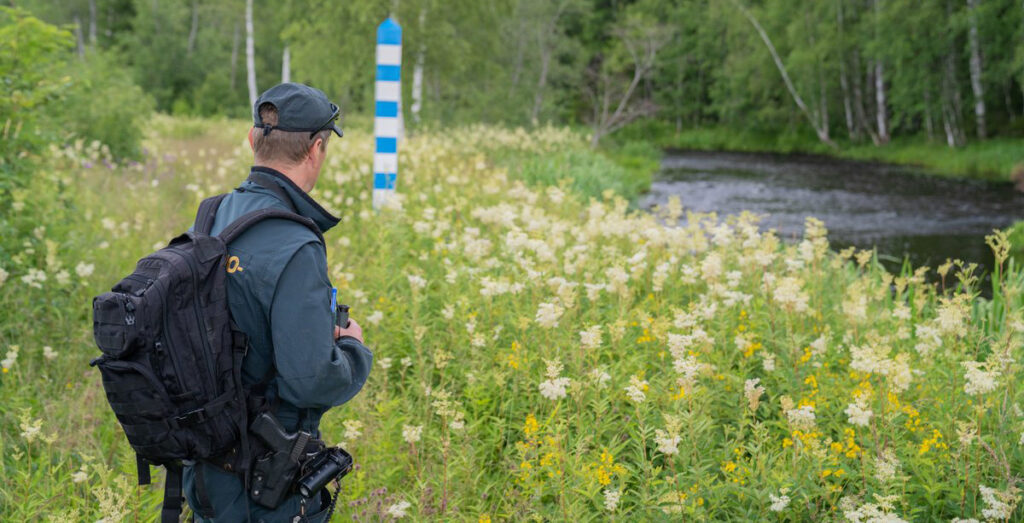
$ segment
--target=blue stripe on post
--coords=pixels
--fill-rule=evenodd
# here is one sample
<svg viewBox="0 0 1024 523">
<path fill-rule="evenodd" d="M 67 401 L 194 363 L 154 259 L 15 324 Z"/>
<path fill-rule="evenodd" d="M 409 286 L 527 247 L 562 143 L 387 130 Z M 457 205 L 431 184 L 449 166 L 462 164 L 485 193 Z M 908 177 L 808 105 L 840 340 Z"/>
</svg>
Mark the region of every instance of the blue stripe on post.
<svg viewBox="0 0 1024 523">
<path fill-rule="evenodd" d="M 376 153 L 396 153 L 397 149 L 397 138 L 391 137 L 376 137 Z"/>
<path fill-rule="evenodd" d="M 377 65 L 376 79 L 379 81 L 400 81 L 400 71 L 401 67 L 397 65 Z"/>
<path fill-rule="evenodd" d="M 377 44 L 401 45 L 402 29 L 393 19 L 388 18 L 378 26 L 377 35 Z"/>
<path fill-rule="evenodd" d="M 396 173 L 374 173 L 374 182 L 373 189 L 395 189 L 396 185 L 397 175 Z"/>
<path fill-rule="evenodd" d="M 375 105 L 375 117 L 397 117 L 398 113 L 398 103 L 394 101 L 377 101 Z"/>
</svg>

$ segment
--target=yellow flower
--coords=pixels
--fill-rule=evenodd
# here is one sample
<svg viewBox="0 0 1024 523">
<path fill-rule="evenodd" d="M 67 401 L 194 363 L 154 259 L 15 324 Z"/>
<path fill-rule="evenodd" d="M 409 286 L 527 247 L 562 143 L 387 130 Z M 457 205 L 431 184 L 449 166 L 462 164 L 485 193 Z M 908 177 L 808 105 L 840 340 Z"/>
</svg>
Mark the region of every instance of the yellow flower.
<svg viewBox="0 0 1024 523">
<path fill-rule="evenodd" d="M 524 423 L 523 431 L 526 436 L 530 436 L 538 432 L 539 428 L 539 424 L 533 414 L 528 414 Z"/>
</svg>

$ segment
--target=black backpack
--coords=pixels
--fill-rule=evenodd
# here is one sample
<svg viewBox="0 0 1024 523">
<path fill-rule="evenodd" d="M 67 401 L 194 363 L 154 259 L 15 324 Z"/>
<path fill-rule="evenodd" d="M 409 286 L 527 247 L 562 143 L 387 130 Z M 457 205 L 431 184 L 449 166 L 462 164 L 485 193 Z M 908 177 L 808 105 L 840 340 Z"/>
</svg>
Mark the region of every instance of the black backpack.
<svg viewBox="0 0 1024 523">
<path fill-rule="evenodd" d="M 288 219 L 309 227 L 323 241 L 318 227 L 309 219 L 280 209 L 262 209 L 245 214 L 216 236 L 210 235 L 216 211 L 226 194 L 205 199 L 200 205 L 193 230 L 174 238 L 167 246 L 139 260 L 133 273 L 93 300 L 93 326 L 95 341 L 103 354 L 89 363 L 100 370 L 107 398 L 136 455 L 139 485 L 150 483 L 149 464 L 167 468 L 162 519 L 165 523 L 178 521 L 182 503 L 181 473 L 183 460 L 193 461 L 217 457 L 240 445 L 243 456 L 249 456 L 247 392 L 241 385 L 241 366 L 248 344 L 246 335 L 238 330 L 231 319 L 227 297 L 226 270 L 229 258 L 227 245 L 254 224 L 267 219 Z M 248 470 L 236 470 L 245 478 L 248 492 Z"/>
</svg>

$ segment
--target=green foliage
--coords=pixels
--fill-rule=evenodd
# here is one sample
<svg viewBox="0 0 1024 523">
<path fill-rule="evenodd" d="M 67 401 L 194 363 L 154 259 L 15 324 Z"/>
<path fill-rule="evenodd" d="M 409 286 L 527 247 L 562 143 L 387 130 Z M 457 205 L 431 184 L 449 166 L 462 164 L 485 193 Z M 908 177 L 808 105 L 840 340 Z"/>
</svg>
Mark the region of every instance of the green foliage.
<svg viewBox="0 0 1024 523">
<path fill-rule="evenodd" d="M 67 122 L 66 130 L 86 139 L 98 141 L 108 147 L 111 154 L 116 158 L 129 158 L 138 157 L 145 124 L 151 119 L 153 108 L 152 98 L 133 82 L 128 71 L 118 64 L 116 57 L 97 53 L 91 55 L 83 61 L 73 61 L 68 68 L 74 82 L 64 98 L 61 108 L 61 118 Z"/>
</svg>

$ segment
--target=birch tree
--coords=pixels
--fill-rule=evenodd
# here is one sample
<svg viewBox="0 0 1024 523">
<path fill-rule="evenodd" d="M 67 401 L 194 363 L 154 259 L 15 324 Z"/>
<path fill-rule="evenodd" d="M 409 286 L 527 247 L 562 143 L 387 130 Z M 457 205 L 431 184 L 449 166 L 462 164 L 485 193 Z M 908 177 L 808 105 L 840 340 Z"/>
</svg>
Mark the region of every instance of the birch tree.
<svg viewBox="0 0 1024 523">
<path fill-rule="evenodd" d="M 281 83 L 287 83 L 291 81 L 290 76 L 291 67 L 290 64 L 290 50 L 287 44 L 283 47 L 282 58 Z"/>
<path fill-rule="evenodd" d="M 258 97 L 256 79 L 254 52 L 253 21 L 252 4 L 253 0 L 246 0 L 245 22 L 246 24 L 246 56 L 247 78 L 250 106 L 254 105 Z"/>
<path fill-rule="evenodd" d="M 813 115 L 793 84 L 785 66 L 771 40 L 761 25 L 749 10 L 737 1 L 733 0 L 733 3 L 754 28 L 767 48 L 793 100 L 811 125 L 820 141 L 834 148 L 838 147 L 830 138 L 826 122 L 821 122 Z"/>
<path fill-rule="evenodd" d="M 980 0 L 966 0 L 969 13 L 969 28 L 968 35 L 970 50 L 970 69 L 971 85 L 974 97 L 974 108 L 977 136 L 981 139 L 986 138 L 986 112 L 982 79 L 982 54 L 979 41 L 977 9 Z"/>
</svg>

